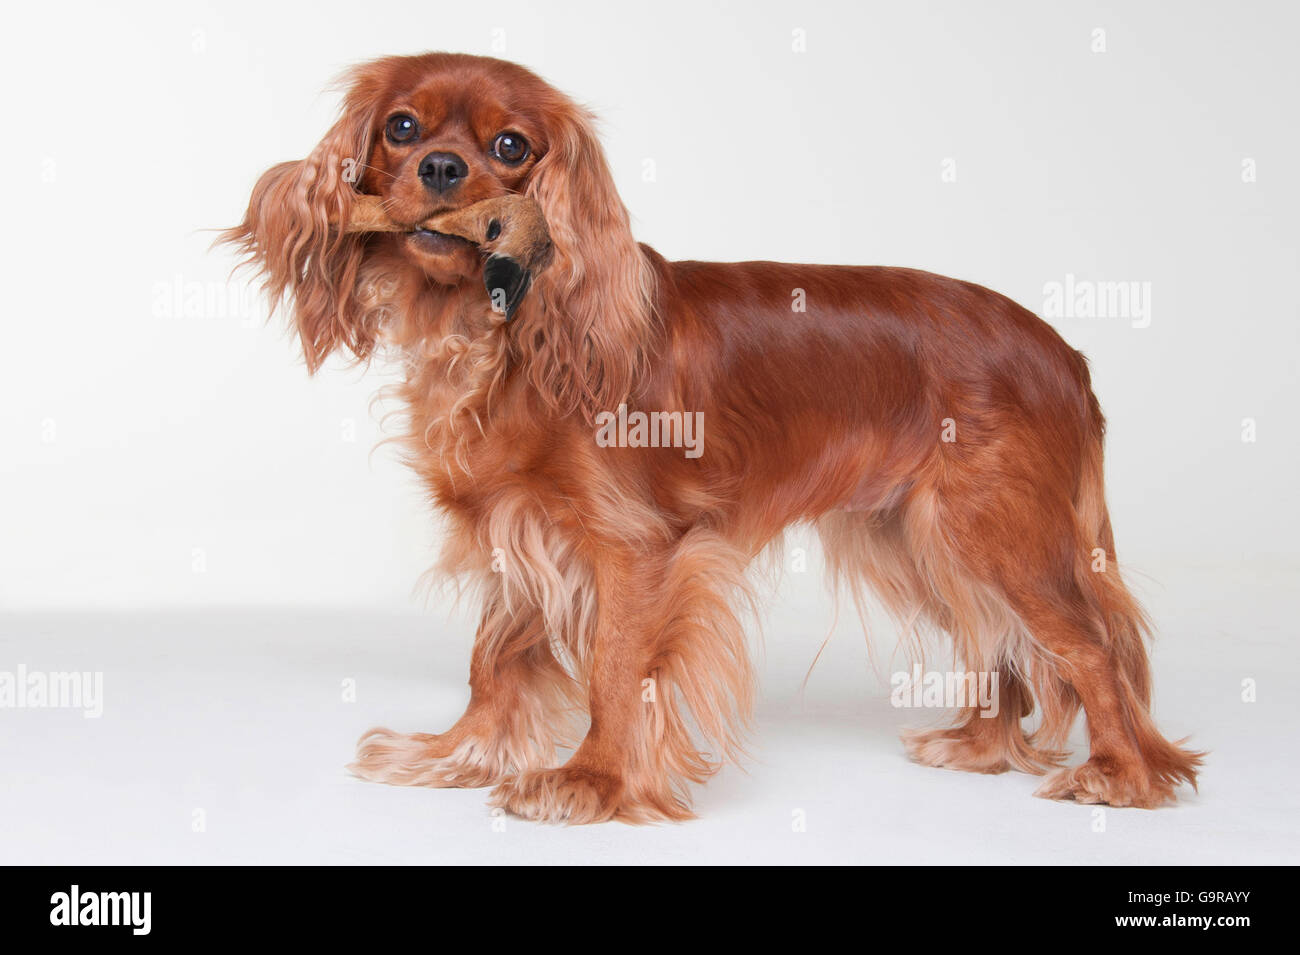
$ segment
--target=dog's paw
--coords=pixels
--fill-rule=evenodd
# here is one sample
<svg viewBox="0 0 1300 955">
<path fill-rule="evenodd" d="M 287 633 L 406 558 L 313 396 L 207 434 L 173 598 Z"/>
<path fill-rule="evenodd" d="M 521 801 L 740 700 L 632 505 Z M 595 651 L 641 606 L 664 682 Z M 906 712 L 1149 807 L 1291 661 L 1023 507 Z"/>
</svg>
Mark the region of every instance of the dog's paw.
<svg viewBox="0 0 1300 955">
<path fill-rule="evenodd" d="M 578 768 L 561 767 L 553 769 L 527 772 L 505 779 L 491 793 L 490 804 L 524 818 L 546 823 L 580 824 L 609 821 L 619 813 L 623 786 L 618 778 Z"/>
<path fill-rule="evenodd" d="M 955 729 L 927 730 L 905 730 L 901 737 L 909 758 L 922 765 L 971 772 L 991 774 L 1003 773 L 1013 768 L 1004 747 L 990 737 L 968 734 Z"/>
<path fill-rule="evenodd" d="M 357 744 L 356 760 L 347 767 L 352 773 L 366 780 L 398 785 L 450 788 L 475 788 L 493 785 L 506 775 L 507 767 L 495 757 L 492 748 L 473 738 L 454 740 L 451 735 L 401 734 L 378 727 L 366 733 Z"/>
<path fill-rule="evenodd" d="M 1116 761 L 1094 757 L 1079 766 L 1054 772 L 1036 791 L 1035 795 L 1044 798 L 1073 801 L 1086 804 L 1104 804 L 1114 807 L 1128 807 L 1154 809 L 1175 799 L 1173 785 L 1167 781 L 1147 776 L 1140 768 Z"/>
<path fill-rule="evenodd" d="M 1039 775 L 1061 765 L 1068 754 L 1034 747 L 1031 740 L 1017 726 L 1010 729 L 965 725 L 950 728 L 930 730 L 904 730 L 901 737 L 909 758 L 922 765 L 968 772 L 995 774 L 1012 770 Z"/>
</svg>

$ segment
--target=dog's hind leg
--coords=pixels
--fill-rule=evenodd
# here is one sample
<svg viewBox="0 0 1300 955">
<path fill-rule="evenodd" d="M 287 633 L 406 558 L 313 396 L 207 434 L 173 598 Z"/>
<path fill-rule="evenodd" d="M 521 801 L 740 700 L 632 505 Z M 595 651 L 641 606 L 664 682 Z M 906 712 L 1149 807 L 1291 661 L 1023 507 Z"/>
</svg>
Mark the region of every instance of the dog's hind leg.
<svg viewBox="0 0 1300 955">
<path fill-rule="evenodd" d="M 1040 796 L 1152 809 L 1173 798 L 1174 788 L 1181 780 L 1194 784 L 1201 755 L 1172 744 L 1158 732 L 1149 712 L 1149 672 L 1144 641 L 1146 623 L 1140 609 L 1120 579 L 1101 495 L 1100 434 L 1085 441 L 1078 467 L 1084 472 L 1074 499 L 1061 489 L 1071 482 L 1043 476 L 1053 467 L 1071 468 L 1068 456 L 1034 461 L 1023 450 L 1034 446 L 1024 439 L 1008 447 L 987 443 L 977 453 L 997 466 L 983 477 L 979 494 L 930 492 L 936 527 L 954 570 L 964 569 L 965 578 L 937 576 L 940 589 L 988 586 L 1023 626 L 1027 639 L 1019 653 L 1045 711 L 1043 734 L 1051 742 L 1064 739 L 1078 701 L 1086 713 L 1092 755 L 1082 766 L 1056 772 L 1038 790 Z"/>
<path fill-rule="evenodd" d="M 1039 749 L 1022 729 L 1021 720 L 1033 713 L 1034 704 L 1030 689 L 1024 678 L 1004 665 L 978 677 L 998 680 L 997 710 L 992 712 L 980 706 L 963 707 L 955 725 L 941 729 L 903 731 L 903 740 L 910 758 L 923 765 L 979 773 L 1001 773 L 1012 769 L 1039 775 L 1062 761 L 1065 754 Z"/>
<path fill-rule="evenodd" d="M 1033 696 L 1015 655 L 1020 646 L 1011 637 L 1020 624 L 981 588 L 972 589 L 964 571 L 951 566 L 952 555 L 938 536 L 935 512 L 918 503 L 883 514 L 832 512 L 817 522 L 832 581 L 852 595 L 862 617 L 871 594 L 880 601 L 906 630 L 914 658 L 921 655 L 921 640 L 913 632 L 919 624 L 950 633 L 963 667 L 997 683 L 997 715 L 979 706 L 965 707 L 952 727 L 905 731 L 902 738 L 911 758 L 924 765 L 982 773 L 999 773 L 1013 769 L 1039 774 L 1063 761 L 1063 754 L 1041 747 L 1021 729 L 1021 720 L 1034 710 Z"/>
</svg>

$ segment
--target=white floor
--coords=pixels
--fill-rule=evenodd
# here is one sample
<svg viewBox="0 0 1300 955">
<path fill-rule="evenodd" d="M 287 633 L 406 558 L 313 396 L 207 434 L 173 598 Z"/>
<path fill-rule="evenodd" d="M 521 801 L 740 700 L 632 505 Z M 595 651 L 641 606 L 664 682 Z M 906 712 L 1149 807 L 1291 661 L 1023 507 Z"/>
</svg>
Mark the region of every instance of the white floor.
<svg viewBox="0 0 1300 955">
<path fill-rule="evenodd" d="M 798 686 L 825 630 L 828 604 L 774 600 L 759 661 L 763 680 L 750 761 L 696 790 L 697 821 L 674 826 L 556 828 L 491 817 L 482 791 L 401 789 L 360 782 L 343 771 L 356 736 L 373 724 L 426 732 L 444 729 L 463 707 L 470 628 L 464 618 L 438 614 L 228 609 L 200 613 L 0 616 L 0 670 L 103 670 L 104 716 L 57 709 L 0 710 L 0 863 L 803 863 L 1297 863 L 1300 859 L 1296 633 L 1288 622 L 1295 572 L 1183 570 L 1142 590 L 1162 629 L 1155 651 L 1158 721 L 1166 733 L 1212 751 L 1198 794 L 1187 790 L 1178 806 L 1155 812 L 1105 809 L 1102 832 L 1094 808 L 1031 798 L 1038 779 L 1024 775 L 975 776 L 920 767 L 905 760 L 897 729 L 934 720 L 936 713 L 891 709 L 885 679 L 871 670 L 856 630 L 844 621 L 801 697 Z M 1258 702 L 1242 702 L 1244 679 L 1257 681 Z M 342 683 L 356 680 L 357 702 L 342 702 Z M 892 670 L 885 648 L 879 671 Z M 792 825 L 802 810 L 805 832 Z"/>
</svg>

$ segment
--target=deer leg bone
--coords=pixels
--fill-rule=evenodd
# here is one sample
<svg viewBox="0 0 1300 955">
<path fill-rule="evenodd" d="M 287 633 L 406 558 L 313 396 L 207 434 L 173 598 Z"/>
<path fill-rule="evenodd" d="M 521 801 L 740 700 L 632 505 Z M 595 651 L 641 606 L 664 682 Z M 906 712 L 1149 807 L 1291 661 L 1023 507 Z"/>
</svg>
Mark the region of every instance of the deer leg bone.
<svg viewBox="0 0 1300 955">
<path fill-rule="evenodd" d="M 478 246 L 485 257 L 483 276 L 494 309 L 510 319 L 529 288 L 534 276 L 548 265 L 552 256 L 552 244 L 548 227 L 538 203 L 530 197 L 512 194 L 481 201 L 461 209 L 436 215 L 421 223 L 418 227 L 461 237 Z M 346 228 L 346 232 L 404 232 L 412 230 L 389 219 L 378 196 L 358 195 L 353 205 Z"/>
</svg>

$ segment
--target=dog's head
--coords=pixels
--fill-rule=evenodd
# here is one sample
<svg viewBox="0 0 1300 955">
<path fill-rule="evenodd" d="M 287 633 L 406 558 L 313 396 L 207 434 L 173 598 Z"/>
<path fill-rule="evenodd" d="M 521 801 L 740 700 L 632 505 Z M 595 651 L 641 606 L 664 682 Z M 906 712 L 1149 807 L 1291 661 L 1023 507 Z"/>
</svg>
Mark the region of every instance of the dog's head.
<svg viewBox="0 0 1300 955">
<path fill-rule="evenodd" d="M 417 227 L 430 216 L 508 193 L 530 194 L 542 207 L 554 244 L 554 262 L 536 284 L 511 328 L 514 349 L 546 396 L 562 406 L 608 407 L 631 391 L 641 358 L 640 334 L 648 321 L 648 274 L 587 111 L 523 67 L 493 58 L 436 53 L 375 60 L 348 72 L 341 117 L 306 159 L 273 166 L 257 182 L 243 223 L 226 233 L 264 273 L 273 300 L 289 299 L 311 371 L 338 347 L 365 359 L 375 344 L 377 330 L 357 288 L 360 275 L 375 268 L 419 276 L 430 294 L 483 296 L 482 263 L 477 248 L 463 239 Z M 411 229 L 386 235 L 341 234 L 339 230 L 359 192 L 380 197 L 390 219 Z"/>
</svg>

